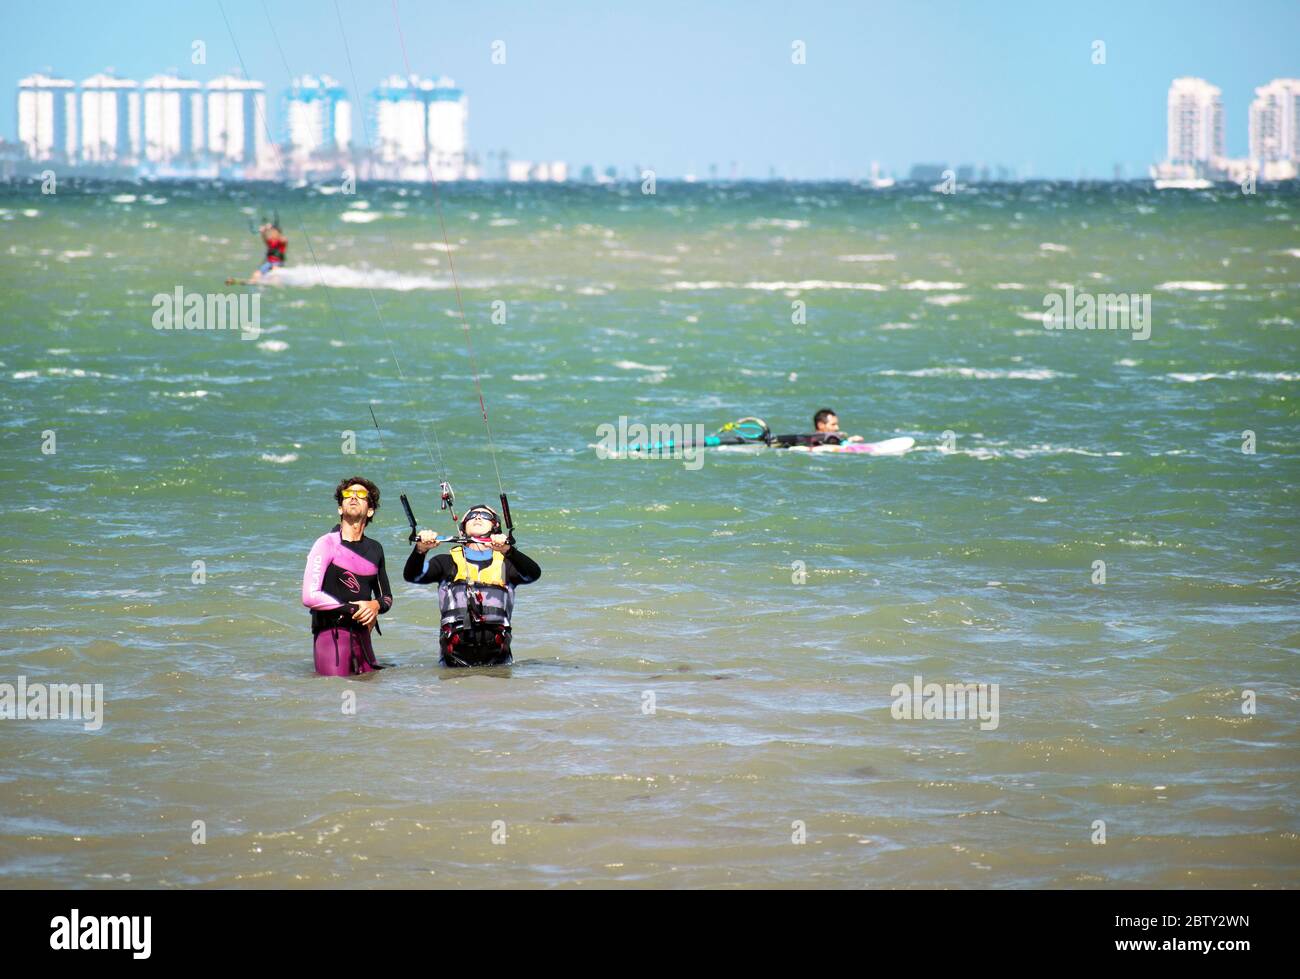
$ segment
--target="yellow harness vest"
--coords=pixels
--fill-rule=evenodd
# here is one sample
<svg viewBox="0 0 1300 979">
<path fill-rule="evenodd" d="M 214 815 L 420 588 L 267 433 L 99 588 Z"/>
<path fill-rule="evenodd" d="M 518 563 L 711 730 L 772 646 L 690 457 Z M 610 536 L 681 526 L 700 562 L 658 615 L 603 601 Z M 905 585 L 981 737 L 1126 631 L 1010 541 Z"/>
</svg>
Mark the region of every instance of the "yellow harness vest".
<svg viewBox="0 0 1300 979">
<path fill-rule="evenodd" d="M 494 551 L 490 565 L 481 571 L 478 566 L 467 561 L 464 557 L 462 547 L 455 547 L 449 553 L 456 567 L 456 575 L 452 583 L 464 582 L 502 587 L 506 587 L 504 568 L 504 557 L 500 551 Z"/>
</svg>

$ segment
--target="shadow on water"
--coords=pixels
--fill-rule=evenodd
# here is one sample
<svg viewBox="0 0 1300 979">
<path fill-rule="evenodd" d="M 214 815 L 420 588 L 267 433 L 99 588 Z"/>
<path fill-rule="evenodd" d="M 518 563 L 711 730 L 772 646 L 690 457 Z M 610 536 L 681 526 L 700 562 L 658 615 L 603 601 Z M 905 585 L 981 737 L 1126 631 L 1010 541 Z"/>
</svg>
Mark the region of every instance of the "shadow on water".
<svg viewBox="0 0 1300 979">
<path fill-rule="evenodd" d="M 449 667 L 440 665 L 436 668 L 439 680 L 456 679 L 471 676 L 485 676 L 510 678 L 517 672 L 524 675 L 532 675 L 557 670 L 577 670 L 582 667 L 577 663 L 555 660 L 521 660 L 507 665 L 475 667 Z"/>
<path fill-rule="evenodd" d="M 307 677 L 365 682 L 377 682 L 380 675 L 409 676 L 416 671 L 432 670 L 440 679 L 453 679 L 471 676 L 512 677 L 516 671 L 526 675 L 556 671 L 569 671 L 582 669 L 581 664 L 557 660 L 524 660 L 505 665 L 474 667 L 450 667 L 440 664 L 379 662 L 380 669 L 372 672 L 339 677 L 324 677 L 309 666 L 291 671 L 289 675 L 297 677 Z"/>
<path fill-rule="evenodd" d="M 512 665 L 514 669 L 530 672 L 553 670 L 579 670 L 583 668 L 581 664 L 577 662 L 554 659 L 549 660 L 535 659 L 516 661 Z"/>
</svg>

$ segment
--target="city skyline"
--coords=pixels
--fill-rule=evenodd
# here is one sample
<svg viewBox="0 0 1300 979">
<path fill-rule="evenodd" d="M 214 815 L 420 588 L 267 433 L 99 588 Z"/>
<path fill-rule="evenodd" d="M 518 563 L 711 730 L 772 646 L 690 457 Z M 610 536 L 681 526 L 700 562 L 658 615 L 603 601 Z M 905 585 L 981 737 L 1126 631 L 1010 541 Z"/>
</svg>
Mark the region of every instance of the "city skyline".
<svg viewBox="0 0 1300 979">
<path fill-rule="evenodd" d="M 252 179 L 353 177 L 405 181 L 481 179 L 478 156 L 467 149 L 467 97 L 451 78 L 390 75 L 370 90 L 354 127 L 354 105 L 346 89 L 329 75 L 301 75 L 269 103 L 264 82 L 230 73 L 202 82 L 172 73 L 156 75 L 141 82 L 107 70 L 80 81 L 41 73 L 18 80 L 18 142 L 27 163 L 116 170 L 141 176 Z M 502 174 L 514 179 L 565 180 L 567 165 L 549 160 L 536 164 L 499 158 Z"/>
<path fill-rule="evenodd" d="M 467 141 L 468 98 L 451 78 L 390 75 L 370 90 L 354 128 L 355 107 L 347 88 L 327 74 L 296 76 L 279 96 L 277 119 L 268 106 L 265 83 L 233 73 L 201 82 L 170 71 L 139 82 L 107 69 L 81 81 L 39 73 L 18 81 L 18 141 L 28 162 L 131 169 L 144 176 L 261 179 L 351 176 L 366 179 L 421 181 L 431 174 L 437 179 L 567 180 L 569 161 L 518 161 L 498 152 L 499 173 L 487 173 Z M 1248 154 L 1242 158 L 1227 156 L 1222 90 L 1201 77 L 1173 78 L 1167 93 L 1166 156 L 1149 168 L 1158 186 L 1200 185 L 1209 180 L 1294 180 L 1300 167 L 1300 78 L 1276 78 L 1257 88 L 1248 110 Z M 951 167 L 958 182 L 1017 179 L 1011 168 L 951 161 L 913 164 L 907 179 L 932 182 L 949 179 Z M 876 187 L 891 186 L 895 180 L 873 161 L 869 180 Z M 609 179 L 617 173 L 585 165 L 581 179 Z M 1127 179 L 1118 165 L 1112 179 Z"/>
<path fill-rule="evenodd" d="M 68 14 L 70 30 L 53 39 L 37 27 L 49 13 L 9 10 L 0 49 L 16 80 L 47 69 L 72 80 L 90 78 L 112 64 L 123 77 L 149 78 L 169 68 L 203 82 L 242 62 L 273 93 L 304 73 L 332 76 L 355 101 L 357 81 L 368 101 L 374 80 L 404 74 L 401 44 L 406 43 L 416 75 L 451 75 L 475 102 L 468 147 L 482 155 L 507 150 L 515 158 L 567 160 L 573 166 L 652 167 L 662 178 L 717 173 L 720 177 L 865 177 L 873 161 L 901 177 L 917 162 L 1009 166 L 1022 177 L 1110 178 L 1118 165 L 1131 178 L 1166 156 L 1165 93 L 1171 77 L 1209 78 L 1222 92 L 1227 156 L 1247 156 L 1249 108 L 1259 86 L 1300 72 L 1285 40 L 1300 28 L 1300 4 L 1265 3 L 1244 23 L 1208 6 L 1156 3 L 1141 12 L 1106 2 L 1082 15 L 1009 2 L 993 13 L 945 2 L 849 13 L 811 8 L 795 13 L 756 3 L 742 19 L 712 9 L 681 16 L 607 11 L 590 23 L 561 25 L 507 3 L 470 11 L 402 4 L 403 39 L 385 10 L 341 2 L 342 32 L 332 3 L 283 2 L 267 9 L 243 0 L 223 0 L 238 54 L 217 8 L 191 10 L 181 25 L 149 18 L 162 5 L 146 0 L 107 19 L 91 15 L 92 5 L 70 0 L 45 9 Z M 8 99 L 0 116 L 0 134 L 16 138 L 15 100 Z M 1222 42 L 1228 27 L 1252 35 L 1251 52 Z M 205 43 L 206 64 L 187 62 L 195 39 Z M 1033 9 L 1039 39 L 1030 40 L 1022 13 Z M 918 55 L 947 51 L 942 63 L 912 64 Z M 505 64 L 492 64 L 495 40 L 503 41 Z M 804 42 L 804 64 L 794 63 L 793 42 Z M 278 105 L 272 108 L 272 133 L 279 139 Z M 594 12 L 593 5 L 575 4 L 566 9 Z"/>
</svg>

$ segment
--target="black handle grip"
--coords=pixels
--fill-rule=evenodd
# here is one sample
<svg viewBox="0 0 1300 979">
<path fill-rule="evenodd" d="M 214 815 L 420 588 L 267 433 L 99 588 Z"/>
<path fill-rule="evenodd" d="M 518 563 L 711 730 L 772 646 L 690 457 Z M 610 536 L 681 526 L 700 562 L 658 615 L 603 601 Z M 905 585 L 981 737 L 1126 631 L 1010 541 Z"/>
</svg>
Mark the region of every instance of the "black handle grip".
<svg viewBox="0 0 1300 979">
<path fill-rule="evenodd" d="M 405 494 L 400 494 L 400 500 L 411 528 L 410 534 L 408 538 L 409 542 L 416 542 L 418 535 L 418 531 L 417 522 L 407 497 Z"/>
<path fill-rule="evenodd" d="M 500 495 L 500 500 L 502 511 L 502 517 L 507 534 L 508 543 L 513 546 L 515 542 L 513 521 L 506 493 Z"/>
</svg>

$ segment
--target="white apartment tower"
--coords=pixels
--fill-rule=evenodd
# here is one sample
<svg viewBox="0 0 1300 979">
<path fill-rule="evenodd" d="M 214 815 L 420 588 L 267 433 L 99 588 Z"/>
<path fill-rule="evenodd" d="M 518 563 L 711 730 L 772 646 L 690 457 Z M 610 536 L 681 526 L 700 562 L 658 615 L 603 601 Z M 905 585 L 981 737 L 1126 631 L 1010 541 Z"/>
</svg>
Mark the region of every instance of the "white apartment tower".
<svg viewBox="0 0 1300 979">
<path fill-rule="evenodd" d="M 206 85 L 207 151 L 222 166 L 257 167 L 266 157 L 267 148 L 266 129 L 266 102 L 265 89 L 262 83 L 227 75 L 214 79 Z"/>
<path fill-rule="evenodd" d="M 375 93 L 375 151 L 379 161 L 389 167 L 404 170 L 425 165 L 427 143 L 426 116 L 422 85 L 429 85 L 413 75 L 410 79 L 394 75 L 382 81 Z"/>
<path fill-rule="evenodd" d="M 465 176 L 467 145 L 467 99 L 450 78 L 442 77 L 428 89 L 427 114 L 427 132 L 429 163 L 436 180 L 456 180 Z"/>
<path fill-rule="evenodd" d="M 204 102 L 201 83 L 171 75 L 159 75 L 146 80 L 142 86 L 143 156 L 150 163 L 164 165 L 197 161 L 205 149 Z"/>
<path fill-rule="evenodd" d="M 1300 165 L 1300 79 L 1276 79 L 1255 90 L 1256 97 L 1250 106 L 1249 121 L 1249 158 L 1258 165 L 1284 161 Z"/>
<path fill-rule="evenodd" d="M 416 76 L 392 76 L 383 81 L 375 92 L 375 149 L 378 160 L 390 179 L 424 180 L 431 174 L 438 180 L 456 180 L 465 177 L 467 138 L 467 102 L 462 91 L 448 78 L 439 78 L 436 82 Z"/>
<path fill-rule="evenodd" d="M 100 73 L 84 80 L 80 85 L 81 157 L 82 163 L 132 165 L 138 161 L 140 150 L 140 102 L 139 85 L 134 81 L 119 78 L 109 73 Z"/>
<path fill-rule="evenodd" d="M 1199 78 L 1184 77 L 1175 79 L 1169 88 L 1167 108 L 1168 135 L 1167 160 L 1170 164 L 1190 166 L 1200 170 L 1213 169 L 1225 155 L 1223 112 L 1220 89 Z"/>
<path fill-rule="evenodd" d="M 305 75 L 293 80 L 291 89 L 284 95 L 285 121 L 290 152 L 299 159 L 307 158 L 323 152 L 346 152 L 352 144 L 352 107 L 345 90 L 338 82 L 327 76 Z"/>
<path fill-rule="evenodd" d="M 25 148 L 28 158 L 34 161 L 73 161 L 77 146 L 77 105 L 75 85 L 71 80 L 36 74 L 20 80 L 17 106 L 18 138 Z"/>
</svg>

